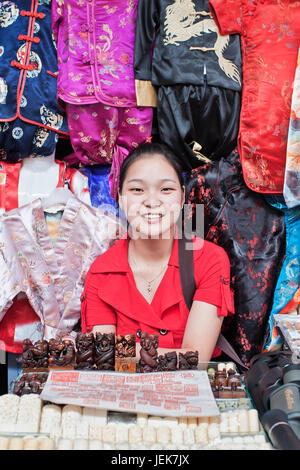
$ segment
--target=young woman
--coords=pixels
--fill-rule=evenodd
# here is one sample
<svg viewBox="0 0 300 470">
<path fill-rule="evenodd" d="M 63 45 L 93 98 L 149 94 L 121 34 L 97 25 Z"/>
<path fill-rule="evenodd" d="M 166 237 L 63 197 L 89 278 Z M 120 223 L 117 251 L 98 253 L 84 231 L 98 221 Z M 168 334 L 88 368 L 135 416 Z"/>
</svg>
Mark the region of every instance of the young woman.
<svg viewBox="0 0 300 470">
<path fill-rule="evenodd" d="M 233 300 L 229 285 L 230 275 L 230 266 L 228 258 L 223 248 L 195 237 L 192 242 L 194 262 L 196 288 L 190 312 L 186 306 L 181 287 L 178 258 L 178 242 L 176 224 L 180 217 L 185 199 L 185 189 L 183 184 L 181 167 L 175 155 L 162 144 L 146 143 L 132 151 L 124 161 L 120 172 L 119 195 L 119 203 L 127 218 L 129 229 L 126 237 L 118 241 L 94 262 L 87 275 L 82 300 L 82 330 L 105 333 L 112 332 L 123 335 L 136 334 L 138 343 L 141 332 L 155 333 L 159 334 L 159 355 L 175 349 L 181 352 L 192 350 L 199 352 L 199 360 L 204 363 L 222 352 L 215 346 L 221 329 L 223 318 L 234 312 Z"/>
</svg>

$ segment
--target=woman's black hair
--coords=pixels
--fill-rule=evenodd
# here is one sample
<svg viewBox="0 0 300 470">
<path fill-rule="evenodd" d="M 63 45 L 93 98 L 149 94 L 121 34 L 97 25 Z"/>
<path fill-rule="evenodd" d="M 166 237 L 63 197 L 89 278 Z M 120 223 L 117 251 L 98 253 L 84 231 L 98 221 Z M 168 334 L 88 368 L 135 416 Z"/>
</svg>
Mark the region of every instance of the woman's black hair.
<svg viewBox="0 0 300 470">
<path fill-rule="evenodd" d="M 121 194 L 124 181 L 127 173 L 131 165 L 138 160 L 147 157 L 154 155 L 161 155 L 168 161 L 175 171 L 178 177 L 181 186 L 185 185 L 184 184 L 183 173 L 182 165 L 178 157 L 173 153 L 167 145 L 160 143 L 157 142 L 153 143 L 143 143 L 131 151 L 128 155 L 124 160 L 121 166 L 119 178 L 119 193 Z"/>
</svg>

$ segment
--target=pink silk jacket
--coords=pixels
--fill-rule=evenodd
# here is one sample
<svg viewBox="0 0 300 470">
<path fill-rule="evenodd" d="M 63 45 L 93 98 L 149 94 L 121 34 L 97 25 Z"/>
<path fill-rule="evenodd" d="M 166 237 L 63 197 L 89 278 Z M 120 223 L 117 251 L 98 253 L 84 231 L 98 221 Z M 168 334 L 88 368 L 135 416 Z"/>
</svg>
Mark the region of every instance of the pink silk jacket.
<svg viewBox="0 0 300 470">
<path fill-rule="evenodd" d="M 43 336 L 47 339 L 55 337 L 58 332 L 70 332 L 78 321 L 80 317 L 80 299 L 83 289 L 85 277 L 91 265 L 99 255 L 105 252 L 115 241 L 119 234 L 120 226 L 116 218 L 111 215 L 107 215 L 99 209 L 93 208 L 85 204 L 75 196 L 71 196 L 64 209 L 55 245 L 53 246 L 46 223 L 41 200 L 37 199 L 31 203 L 3 214 L 0 218 L 0 282 L 2 287 L 0 291 L 0 322 L 12 304 L 14 298 L 20 293 L 24 293 L 33 309 L 41 321 Z"/>
<path fill-rule="evenodd" d="M 52 25 L 53 33 L 57 43 L 58 66 L 59 70 L 57 88 L 58 98 L 68 103 L 75 104 L 88 104 L 101 102 L 107 105 L 121 107 L 136 107 L 136 97 L 133 70 L 133 63 L 135 26 L 138 0 L 52 0 Z"/>
</svg>

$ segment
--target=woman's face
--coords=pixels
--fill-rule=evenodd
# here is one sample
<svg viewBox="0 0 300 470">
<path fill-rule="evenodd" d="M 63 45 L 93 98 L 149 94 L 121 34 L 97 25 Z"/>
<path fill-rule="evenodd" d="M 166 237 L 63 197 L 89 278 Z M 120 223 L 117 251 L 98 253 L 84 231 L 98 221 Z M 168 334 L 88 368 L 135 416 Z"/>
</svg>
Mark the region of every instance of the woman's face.
<svg viewBox="0 0 300 470">
<path fill-rule="evenodd" d="M 131 165 L 128 170 L 124 180 L 121 194 L 119 194 L 119 203 L 121 208 L 125 213 L 130 226 L 131 233 L 131 238 L 169 238 L 174 232 L 174 227 L 179 217 L 184 201 L 184 188 L 181 186 L 176 172 L 170 163 L 162 155 L 157 154 L 149 156 L 146 156 L 138 160 Z"/>
</svg>

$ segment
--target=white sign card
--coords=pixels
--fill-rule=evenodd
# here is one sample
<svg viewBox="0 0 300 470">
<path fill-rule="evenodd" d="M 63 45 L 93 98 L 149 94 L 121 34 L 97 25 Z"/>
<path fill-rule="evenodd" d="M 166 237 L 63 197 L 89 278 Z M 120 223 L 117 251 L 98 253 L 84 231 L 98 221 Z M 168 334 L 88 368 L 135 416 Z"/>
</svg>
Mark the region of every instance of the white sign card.
<svg viewBox="0 0 300 470">
<path fill-rule="evenodd" d="M 65 370 L 52 370 L 49 374 L 47 381 L 41 394 L 41 398 L 57 404 L 70 404 L 93 407 L 115 411 L 138 413 L 143 413 L 161 416 L 181 416 L 185 417 L 200 416 L 219 416 L 219 411 L 209 383 L 207 372 L 203 370 L 194 370 L 154 373 L 123 373 L 95 371 Z"/>
</svg>

